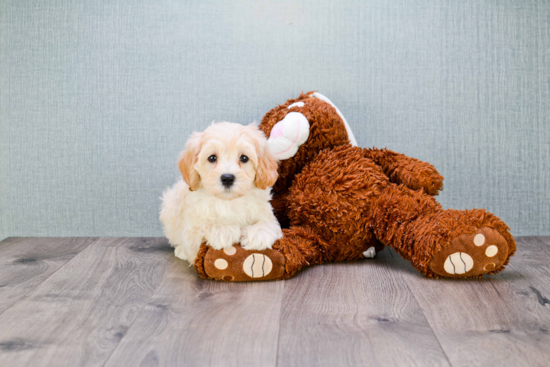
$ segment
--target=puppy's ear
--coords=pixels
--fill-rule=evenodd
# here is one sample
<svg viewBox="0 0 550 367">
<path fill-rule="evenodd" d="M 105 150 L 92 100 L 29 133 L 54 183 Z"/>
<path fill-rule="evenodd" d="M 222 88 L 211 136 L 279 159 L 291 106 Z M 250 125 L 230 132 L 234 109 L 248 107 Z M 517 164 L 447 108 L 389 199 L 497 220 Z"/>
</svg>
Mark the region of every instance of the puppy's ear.
<svg viewBox="0 0 550 367">
<path fill-rule="evenodd" d="M 264 134 L 256 126 L 255 128 L 257 132 L 255 135 L 255 144 L 258 161 L 254 183 L 257 188 L 264 189 L 274 185 L 278 177 L 277 167 L 278 169 L 278 161 L 273 153 L 267 148 L 267 141 Z"/>
<path fill-rule="evenodd" d="M 196 191 L 200 186 L 200 176 L 194 167 L 198 159 L 199 151 L 200 153 L 201 133 L 193 133 L 191 137 L 188 141 L 186 145 L 186 149 L 181 153 L 178 164 L 181 173 L 184 181 L 188 184 L 190 191 Z"/>
</svg>

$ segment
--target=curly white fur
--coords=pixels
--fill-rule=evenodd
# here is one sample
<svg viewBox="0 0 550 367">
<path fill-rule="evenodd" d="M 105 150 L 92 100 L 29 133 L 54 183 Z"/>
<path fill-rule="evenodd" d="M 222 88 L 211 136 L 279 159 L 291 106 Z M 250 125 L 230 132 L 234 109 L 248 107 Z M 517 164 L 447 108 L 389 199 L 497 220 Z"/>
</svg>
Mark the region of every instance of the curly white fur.
<svg viewBox="0 0 550 367">
<path fill-rule="evenodd" d="M 276 240 L 282 237 L 282 231 L 269 202 L 271 198 L 271 187 L 277 178 L 277 162 L 273 155 L 267 148 L 267 139 L 257 127 L 224 122 L 213 124 L 202 133 L 194 133 L 180 156 L 179 166 L 184 179 L 165 191 L 162 200 L 160 219 L 164 227 L 164 232 L 175 250 L 175 255 L 184 260 L 193 263 L 203 242 L 216 249 L 224 249 L 238 242 L 247 250 L 261 250 L 270 248 Z M 229 188 L 221 183 L 222 174 L 232 174 L 236 181 Z M 240 161 L 243 155 L 249 158 L 247 162 Z M 215 162 L 208 161 L 211 156 L 217 157 Z"/>
</svg>

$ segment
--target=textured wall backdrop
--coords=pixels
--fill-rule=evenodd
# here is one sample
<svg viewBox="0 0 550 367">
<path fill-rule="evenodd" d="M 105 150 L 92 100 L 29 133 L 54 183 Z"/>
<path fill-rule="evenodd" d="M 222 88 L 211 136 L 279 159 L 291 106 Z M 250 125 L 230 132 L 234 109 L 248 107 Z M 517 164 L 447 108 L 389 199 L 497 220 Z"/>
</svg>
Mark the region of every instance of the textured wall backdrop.
<svg viewBox="0 0 550 367">
<path fill-rule="evenodd" d="M 0 1 L 0 163 L 1 217 L 0 236 L 162 236 L 158 218 L 159 196 L 178 176 L 175 159 L 191 132 L 219 119 L 245 123 L 260 119 L 269 109 L 302 91 L 315 89 L 331 98 L 347 117 L 361 146 L 387 147 L 433 163 L 446 179 L 440 200 L 446 208 L 488 208 L 509 223 L 515 235 L 550 235 L 550 2 L 542 1 L 386 1 L 166 1 L 162 0 L 48 1 L 4 1 Z"/>
</svg>

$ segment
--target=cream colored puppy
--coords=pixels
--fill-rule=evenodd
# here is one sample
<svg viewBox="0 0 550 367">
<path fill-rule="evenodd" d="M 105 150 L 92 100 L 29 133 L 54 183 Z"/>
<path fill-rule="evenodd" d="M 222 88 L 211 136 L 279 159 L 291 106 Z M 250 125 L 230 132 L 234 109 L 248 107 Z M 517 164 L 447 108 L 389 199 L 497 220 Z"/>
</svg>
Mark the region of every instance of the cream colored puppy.
<svg viewBox="0 0 550 367">
<path fill-rule="evenodd" d="M 222 122 L 210 126 L 202 133 L 193 133 L 179 159 L 179 167 L 183 178 L 163 194 L 160 219 L 164 226 L 164 233 L 174 248 L 176 256 L 192 264 L 197 256 L 201 243 L 207 241 L 208 245 L 216 249 L 225 249 L 238 242 L 247 250 L 261 250 L 270 248 L 276 240 L 282 237 L 282 231 L 269 202 L 271 198 L 271 187 L 277 179 L 277 161 L 273 154 L 268 150 L 266 137 L 255 125 L 244 126 L 236 123 Z"/>
</svg>

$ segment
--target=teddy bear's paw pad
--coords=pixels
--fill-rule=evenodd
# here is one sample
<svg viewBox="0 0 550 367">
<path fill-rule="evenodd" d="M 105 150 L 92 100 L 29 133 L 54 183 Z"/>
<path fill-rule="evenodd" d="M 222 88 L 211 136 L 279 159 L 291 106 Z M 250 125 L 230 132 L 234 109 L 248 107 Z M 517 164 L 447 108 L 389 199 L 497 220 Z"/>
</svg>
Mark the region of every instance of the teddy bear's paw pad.
<svg viewBox="0 0 550 367">
<path fill-rule="evenodd" d="M 284 272 L 284 257 L 277 250 L 267 249 L 262 251 L 248 250 L 243 249 L 240 245 L 235 245 L 221 250 L 217 250 L 209 248 L 204 260 L 204 269 L 208 276 L 217 280 L 230 281 L 245 281 L 270 280 L 280 278 Z"/>
<path fill-rule="evenodd" d="M 268 141 L 268 147 L 280 161 L 293 157 L 297 152 L 300 146 L 306 142 L 309 136 L 310 125 L 307 119 L 302 113 L 296 112 L 290 112 L 280 121 L 275 124 L 271 131 Z"/>
<path fill-rule="evenodd" d="M 441 276 L 457 278 L 477 276 L 496 271 L 503 266 L 508 256 L 508 244 L 502 235 L 497 231 L 488 227 L 484 227 L 474 233 L 464 234 L 454 238 L 448 246 L 442 248 L 431 260 L 430 267 L 433 272 Z"/>
</svg>

